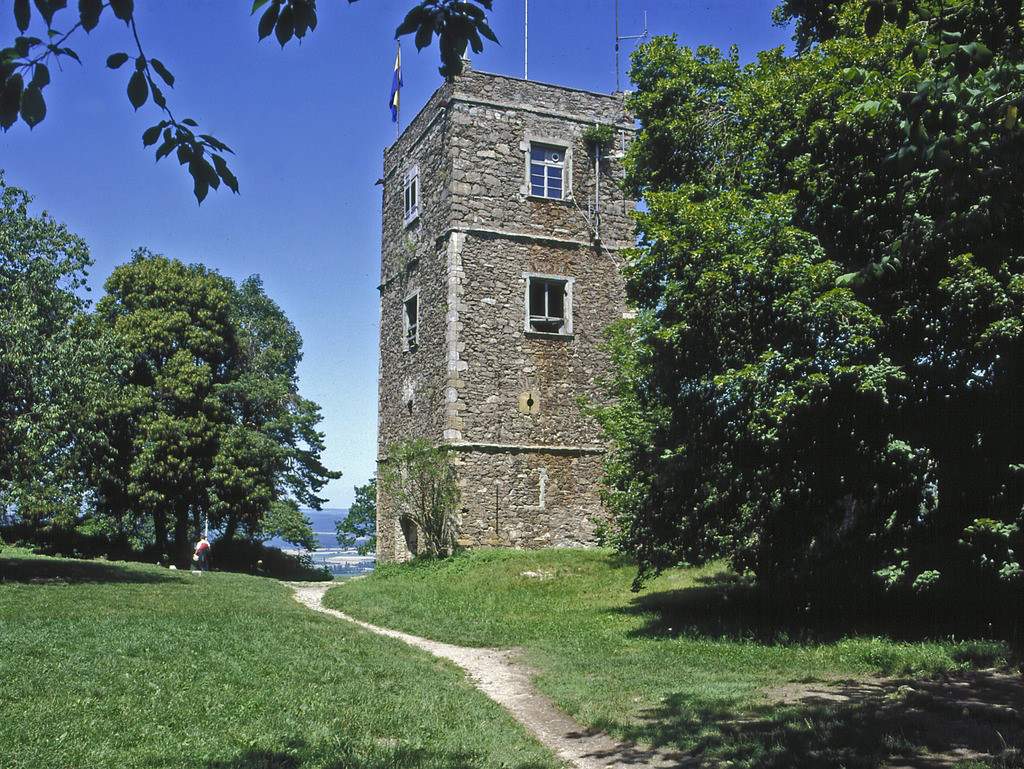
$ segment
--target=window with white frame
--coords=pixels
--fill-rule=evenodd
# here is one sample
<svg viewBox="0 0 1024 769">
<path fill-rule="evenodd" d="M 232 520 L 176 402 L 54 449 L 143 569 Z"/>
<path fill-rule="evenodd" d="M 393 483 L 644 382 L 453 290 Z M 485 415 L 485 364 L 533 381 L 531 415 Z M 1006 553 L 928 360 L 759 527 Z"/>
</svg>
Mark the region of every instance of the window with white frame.
<svg viewBox="0 0 1024 769">
<path fill-rule="evenodd" d="M 404 224 L 407 225 L 418 219 L 420 208 L 419 170 L 418 166 L 414 166 L 405 173 L 403 180 L 403 198 Z"/>
<path fill-rule="evenodd" d="M 526 317 L 525 330 L 529 332 L 560 335 L 572 335 L 572 292 L 573 280 L 568 277 L 526 274 Z"/>
<path fill-rule="evenodd" d="M 564 194 L 564 184 L 566 152 L 566 148 L 547 144 L 531 143 L 530 148 L 529 177 L 529 189 L 532 196 L 563 200 Z"/>
<path fill-rule="evenodd" d="M 403 346 L 406 351 L 412 351 L 418 348 L 419 305 L 418 292 L 411 295 L 404 301 L 403 310 Z"/>
</svg>

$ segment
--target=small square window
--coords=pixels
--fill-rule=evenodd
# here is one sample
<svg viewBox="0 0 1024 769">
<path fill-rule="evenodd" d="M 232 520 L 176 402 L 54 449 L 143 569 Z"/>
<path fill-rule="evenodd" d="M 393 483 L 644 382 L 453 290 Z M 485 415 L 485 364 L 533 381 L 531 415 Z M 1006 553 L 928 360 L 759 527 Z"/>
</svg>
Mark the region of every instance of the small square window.
<svg viewBox="0 0 1024 769">
<path fill-rule="evenodd" d="M 418 166 L 414 166 L 406 172 L 403 178 L 403 200 L 404 224 L 407 225 L 418 219 L 420 208 L 419 172 Z"/>
<path fill-rule="evenodd" d="M 534 143 L 530 145 L 529 182 L 530 195 L 553 199 L 563 199 L 566 148 Z"/>
<path fill-rule="evenodd" d="M 566 335 L 572 335 L 571 308 L 571 294 L 572 280 L 568 278 L 527 275 L 527 305 L 526 330 L 535 333 Z"/>
<path fill-rule="evenodd" d="M 410 351 L 417 349 L 418 345 L 418 293 L 411 296 L 405 300 L 403 310 L 403 342 L 405 350 Z"/>
</svg>

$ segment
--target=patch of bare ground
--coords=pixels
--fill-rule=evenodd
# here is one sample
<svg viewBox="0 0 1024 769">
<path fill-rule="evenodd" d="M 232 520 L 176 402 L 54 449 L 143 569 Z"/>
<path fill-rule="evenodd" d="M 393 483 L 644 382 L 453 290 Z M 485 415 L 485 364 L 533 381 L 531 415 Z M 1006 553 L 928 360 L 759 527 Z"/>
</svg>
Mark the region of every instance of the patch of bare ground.
<svg viewBox="0 0 1024 769">
<path fill-rule="evenodd" d="M 1017 670 L 994 668 L 950 674 L 932 679 L 886 678 L 815 682 L 796 682 L 766 690 L 766 705 L 814 711 L 818 718 L 845 720 L 856 718 L 863 730 L 877 730 L 894 749 L 894 754 L 880 764 L 887 769 L 939 769 L 967 761 L 1001 761 L 1016 766 L 1024 746 L 1024 676 Z"/>
</svg>

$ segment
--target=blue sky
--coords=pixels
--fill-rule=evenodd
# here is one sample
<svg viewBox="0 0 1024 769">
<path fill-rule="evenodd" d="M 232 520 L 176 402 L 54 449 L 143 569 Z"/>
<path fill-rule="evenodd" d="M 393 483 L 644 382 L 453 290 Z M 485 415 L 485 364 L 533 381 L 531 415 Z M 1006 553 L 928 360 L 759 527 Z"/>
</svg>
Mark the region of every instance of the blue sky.
<svg viewBox="0 0 1024 769">
<path fill-rule="evenodd" d="M 103 66 L 108 53 L 133 50 L 125 26 L 108 18 L 88 36 L 80 34 L 71 42 L 85 64 L 52 71 L 46 120 L 30 132 L 23 123 L 0 137 L 0 164 L 9 183 L 29 189 L 37 203 L 88 241 L 96 264 L 91 277 L 95 297 L 110 271 L 140 245 L 187 262 L 202 262 L 238 280 L 256 272 L 304 336 L 301 391 L 323 406 L 327 464 L 345 474 L 327 488 L 328 506 L 348 506 L 354 485 L 364 483 L 373 472 L 375 455 L 380 188 L 373 184 L 381 174 L 383 148 L 396 137 L 387 106 L 394 52 L 393 31 L 414 0 L 320 0 L 319 28 L 300 45 L 291 42 L 283 51 L 272 38 L 258 44 L 249 0 L 137 0 L 137 20 L 146 54 L 161 59 L 178 78 L 168 100 L 177 117 L 190 116 L 237 151 L 232 166 L 241 183 L 241 195 L 213 191 L 200 208 L 192 196 L 191 181 L 172 159 L 154 165 L 152 148 L 142 148 L 141 131 L 161 118 L 151 103 L 134 114 L 124 93 L 130 66 L 112 72 Z M 614 90 L 613 0 L 531 0 L 530 5 L 530 79 L 599 91 Z M 681 44 L 739 45 L 742 57 L 788 42 L 789 32 L 771 25 L 772 0 L 619 0 L 622 34 L 639 32 L 646 9 L 651 34 L 677 33 Z M 475 68 L 516 76 L 523 75 L 523 0 L 496 0 L 490 23 L 502 43 L 473 58 Z M 418 53 L 409 38 L 403 42 L 403 124 L 441 83 L 436 48 Z M 0 11 L 0 38 L 12 40 L 15 30 L 9 4 Z M 633 44 L 624 43 L 623 72 Z M 74 12 L 57 15 L 57 27 Z"/>
</svg>

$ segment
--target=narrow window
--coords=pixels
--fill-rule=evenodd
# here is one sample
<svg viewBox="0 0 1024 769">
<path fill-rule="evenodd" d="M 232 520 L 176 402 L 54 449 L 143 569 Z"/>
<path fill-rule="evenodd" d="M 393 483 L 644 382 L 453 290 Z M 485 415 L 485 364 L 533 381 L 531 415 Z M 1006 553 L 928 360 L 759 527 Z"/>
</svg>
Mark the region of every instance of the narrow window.
<svg viewBox="0 0 1024 769">
<path fill-rule="evenodd" d="M 407 351 L 412 351 L 418 348 L 418 294 L 414 294 L 404 301 L 403 321 L 404 335 L 404 346 Z"/>
<path fill-rule="evenodd" d="M 527 330 L 531 332 L 568 335 L 572 333 L 571 326 L 571 309 L 570 280 L 566 278 L 527 276 Z"/>
<path fill-rule="evenodd" d="M 558 199 L 563 199 L 565 159 L 566 148 L 534 143 L 530 145 L 530 185 L 531 195 L 545 198 Z"/>
<path fill-rule="evenodd" d="M 420 209 L 419 180 L 419 173 L 418 166 L 414 166 L 406 172 L 403 178 L 403 194 L 404 224 L 408 225 L 418 218 Z"/>
</svg>

